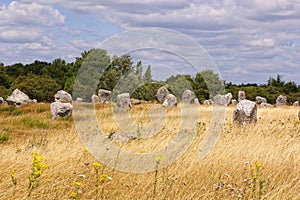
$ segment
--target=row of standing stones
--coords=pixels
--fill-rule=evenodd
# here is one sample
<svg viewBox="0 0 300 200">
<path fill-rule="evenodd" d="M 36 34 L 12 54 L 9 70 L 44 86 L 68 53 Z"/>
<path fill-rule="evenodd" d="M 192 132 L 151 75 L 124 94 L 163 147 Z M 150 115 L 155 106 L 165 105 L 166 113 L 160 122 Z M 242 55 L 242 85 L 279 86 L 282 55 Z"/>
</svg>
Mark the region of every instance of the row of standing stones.
<svg viewBox="0 0 300 200">
<path fill-rule="evenodd" d="M 230 103 L 237 106 L 233 114 L 233 120 L 241 124 L 252 123 L 257 123 L 257 106 L 264 107 L 273 107 L 273 105 L 269 104 L 264 97 L 257 96 L 255 102 L 246 99 L 246 95 L 244 91 L 238 91 L 238 100 L 232 99 L 232 94 L 228 93 L 224 95 L 219 94 L 209 100 L 204 100 L 204 105 L 211 105 L 228 106 Z M 52 118 L 63 117 L 68 117 L 72 115 L 73 106 L 72 105 L 72 95 L 60 89 L 54 96 L 55 102 L 51 103 L 50 108 Z M 6 100 L 8 105 L 18 106 L 25 105 L 32 103 L 37 103 L 37 101 L 29 99 L 28 95 L 16 88 Z M 158 89 L 156 96 L 157 101 L 161 103 L 165 107 L 176 107 L 178 103 L 176 96 L 170 93 L 167 88 L 164 86 Z M 132 107 L 132 104 L 138 104 L 142 101 L 134 99 L 131 99 L 129 93 L 117 94 L 116 111 L 126 111 Z M 112 103 L 112 95 L 111 91 L 100 89 L 99 88 L 98 95 L 92 95 L 92 102 L 102 104 L 108 104 Z M 181 96 L 181 101 L 184 103 L 199 105 L 199 101 L 192 90 L 185 90 Z M 286 105 L 288 97 L 281 95 L 276 99 L 276 106 L 281 106 Z M 0 96 L 0 104 L 4 104 L 4 99 Z M 299 106 L 299 101 L 293 103 L 294 106 Z M 82 98 L 77 98 L 76 102 L 82 102 Z M 300 119 L 300 110 L 297 117 Z"/>
</svg>

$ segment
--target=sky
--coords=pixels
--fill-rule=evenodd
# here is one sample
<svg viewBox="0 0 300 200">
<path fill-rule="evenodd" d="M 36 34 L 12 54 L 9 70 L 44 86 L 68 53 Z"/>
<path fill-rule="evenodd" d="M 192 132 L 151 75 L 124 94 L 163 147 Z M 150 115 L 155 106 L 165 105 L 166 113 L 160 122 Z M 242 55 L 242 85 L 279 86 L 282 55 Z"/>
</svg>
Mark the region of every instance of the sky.
<svg viewBox="0 0 300 200">
<path fill-rule="evenodd" d="M 36 60 L 51 62 L 56 58 L 61 58 L 72 63 L 83 51 L 98 47 L 100 43 L 118 34 L 142 28 L 155 27 L 173 30 L 188 37 L 201 46 L 208 56 L 216 66 L 222 78 L 228 82 L 239 83 L 266 83 L 269 77 L 276 77 L 279 73 L 284 81 L 293 81 L 300 85 L 300 0 L 256 0 L 248 1 L 226 0 L 154 0 L 150 1 L 130 0 L 45 0 L 19 0 L 15 1 L 4 0 L 0 1 L 0 62 L 9 65 L 20 62 L 25 64 L 34 62 Z M 149 63 L 153 68 L 154 74 L 170 74 L 177 66 L 187 73 L 191 72 L 191 65 L 185 57 L 174 53 L 171 49 L 151 49 L 147 50 L 143 49 L 139 51 L 133 50 L 132 54 L 135 60 L 141 59 L 146 67 Z M 176 48 L 188 49 L 187 44 L 183 42 Z M 125 44 L 134 41 L 126 39 Z M 180 43 L 175 38 L 173 43 Z"/>
</svg>

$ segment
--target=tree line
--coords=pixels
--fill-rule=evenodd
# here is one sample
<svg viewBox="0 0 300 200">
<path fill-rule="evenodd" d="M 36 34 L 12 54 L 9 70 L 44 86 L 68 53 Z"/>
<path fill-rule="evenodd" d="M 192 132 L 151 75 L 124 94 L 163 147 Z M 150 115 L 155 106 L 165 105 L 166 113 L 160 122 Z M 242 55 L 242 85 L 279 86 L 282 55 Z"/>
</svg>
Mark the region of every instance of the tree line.
<svg viewBox="0 0 300 200">
<path fill-rule="evenodd" d="M 276 78 L 269 78 L 265 84 L 243 84 L 237 85 L 230 82 L 227 83 L 211 70 L 205 70 L 196 74 L 194 77 L 190 75 L 172 75 L 164 81 L 157 81 L 152 79 L 151 66 L 143 66 L 142 61 L 134 63 L 132 57 L 128 54 L 120 56 L 110 56 L 104 49 L 90 49 L 92 50 L 82 52 L 80 57 L 77 57 L 74 62 L 68 63 L 64 60 L 59 58 L 53 60 L 51 63 L 37 60 L 30 64 L 16 63 L 12 65 L 6 66 L 0 62 L 0 96 L 6 98 L 16 87 L 24 92 L 32 99 L 36 99 L 40 102 L 52 102 L 54 94 L 61 89 L 73 94 L 73 98 L 79 97 L 87 101 L 91 101 L 91 95 L 96 94 L 99 88 L 113 91 L 113 98 L 119 93 L 129 92 L 133 98 L 149 101 L 154 101 L 156 98 L 156 92 L 161 86 L 165 86 L 180 99 L 182 92 L 187 89 L 193 90 L 200 102 L 211 98 L 215 95 L 231 92 L 236 100 L 237 94 L 239 90 L 244 90 L 249 100 L 255 100 L 256 95 L 264 97 L 271 103 L 275 103 L 277 97 L 281 94 L 286 95 L 290 103 L 300 99 L 300 86 L 293 82 L 285 82 L 279 74 Z"/>
</svg>

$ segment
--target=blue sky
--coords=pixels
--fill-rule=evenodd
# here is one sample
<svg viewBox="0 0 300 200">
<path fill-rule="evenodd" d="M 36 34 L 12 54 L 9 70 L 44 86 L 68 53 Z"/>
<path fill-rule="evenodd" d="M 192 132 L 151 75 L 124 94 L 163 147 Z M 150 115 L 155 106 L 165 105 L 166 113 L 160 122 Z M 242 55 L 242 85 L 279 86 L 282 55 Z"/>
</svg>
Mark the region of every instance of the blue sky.
<svg viewBox="0 0 300 200">
<path fill-rule="evenodd" d="M 100 1 L 94 0 L 79 1 L 69 0 L 23 0 L 11 1 L 5 0 L 0 2 L 0 49 L 1 53 L 0 62 L 9 65 L 17 62 L 28 63 L 38 60 L 51 62 L 56 58 L 62 58 L 71 63 L 83 51 L 96 47 L 103 40 L 127 30 L 133 30 L 137 28 L 156 27 L 166 28 L 180 32 L 197 41 L 207 52 L 215 63 L 224 79 L 236 83 L 265 83 L 269 77 L 274 77 L 278 74 L 282 74 L 285 81 L 294 81 L 300 85 L 300 53 L 300 0 L 255 0 L 251 1 L 221 0 L 187 0 L 175 1 L 167 0 L 163 1 L 157 0 L 148 1 L 128 0 L 104 0 Z M 144 61 L 145 65 L 150 64 L 160 73 L 161 68 L 155 66 L 158 60 L 170 68 L 178 64 L 189 73 L 189 64 L 171 54 L 161 53 L 157 51 L 142 52 L 133 54 Z"/>
</svg>

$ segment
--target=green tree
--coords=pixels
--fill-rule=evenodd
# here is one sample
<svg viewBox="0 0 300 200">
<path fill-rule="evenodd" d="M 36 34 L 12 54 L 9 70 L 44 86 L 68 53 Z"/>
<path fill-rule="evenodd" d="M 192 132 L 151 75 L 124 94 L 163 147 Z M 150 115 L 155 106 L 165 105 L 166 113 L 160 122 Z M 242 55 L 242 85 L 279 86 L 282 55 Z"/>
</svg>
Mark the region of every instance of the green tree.
<svg viewBox="0 0 300 200">
<path fill-rule="evenodd" d="M 143 78 L 145 83 L 150 83 L 152 80 L 151 65 L 148 65 L 147 69 L 146 70 Z"/>
<path fill-rule="evenodd" d="M 53 97 L 56 92 L 60 89 L 60 87 L 55 80 L 49 77 L 31 74 L 30 74 L 26 76 L 21 76 L 16 79 L 13 83 L 11 88 L 12 90 L 16 88 L 20 89 L 22 91 L 28 95 L 30 99 L 36 99 L 39 101 L 45 101 L 49 102 L 53 101 Z"/>
<path fill-rule="evenodd" d="M 205 70 L 201 72 L 200 73 L 200 74 L 204 80 L 207 86 L 207 88 L 210 94 L 210 98 L 218 94 L 224 94 L 225 92 L 225 86 L 224 81 L 220 79 L 219 75 L 213 72 L 215 71 L 212 70 Z"/>
</svg>

